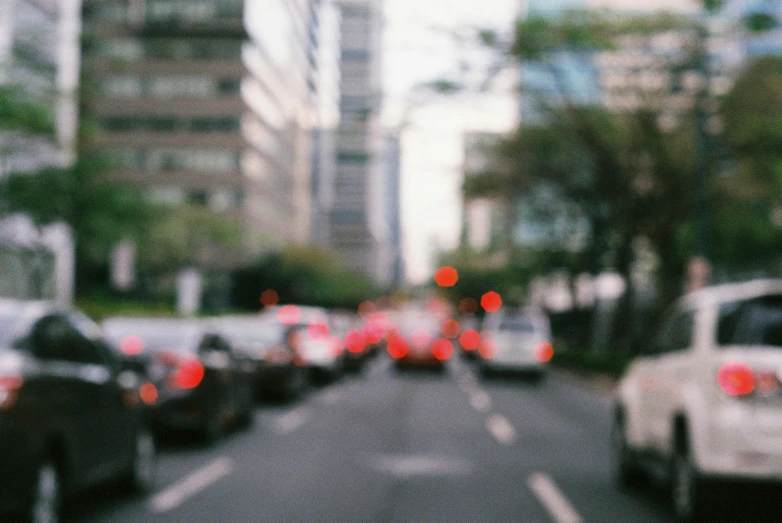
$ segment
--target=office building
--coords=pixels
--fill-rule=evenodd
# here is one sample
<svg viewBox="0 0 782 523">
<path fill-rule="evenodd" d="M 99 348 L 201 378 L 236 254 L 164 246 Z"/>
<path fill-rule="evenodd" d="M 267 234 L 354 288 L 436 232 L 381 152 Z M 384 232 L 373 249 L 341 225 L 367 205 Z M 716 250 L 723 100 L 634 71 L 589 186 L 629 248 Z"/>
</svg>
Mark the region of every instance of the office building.
<svg viewBox="0 0 782 523">
<path fill-rule="evenodd" d="M 85 48 L 86 71 L 94 84 L 86 105 L 89 118 L 99 125 L 98 146 L 119 162 L 113 176 L 145 187 L 154 199 L 173 205 L 190 204 L 210 208 L 214 213 L 235 218 L 243 227 L 247 256 L 279 248 L 287 243 L 305 243 L 309 236 L 310 131 L 311 119 L 309 0 L 265 0 L 251 3 L 240 0 L 84 0 Z"/>
<path fill-rule="evenodd" d="M 382 26 L 381 0 L 340 0 L 341 32 L 340 74 L 341 78 L 340 118 L 336 140 L 336 163 L 333 182 L 333 204 L 329 213 L 329 245 L 349 268 L 360 271 L 378 281 L 387 281 L 390 268 L 387 244 L 390 237 L 390 229 L 384 212 L 382 138 L 380 127 Z"/>
</svg>

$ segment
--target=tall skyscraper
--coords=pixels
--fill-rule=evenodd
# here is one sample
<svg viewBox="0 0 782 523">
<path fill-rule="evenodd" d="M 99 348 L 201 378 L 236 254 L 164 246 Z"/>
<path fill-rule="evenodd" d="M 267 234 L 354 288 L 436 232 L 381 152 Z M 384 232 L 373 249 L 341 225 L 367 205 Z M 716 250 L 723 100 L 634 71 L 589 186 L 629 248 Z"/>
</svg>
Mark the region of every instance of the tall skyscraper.
<svg viewBox="0 0 782 523">
<path fill-rule="evenodd" d="M 340 119 L 336 142 L 336 163 L 333 188 L 334 200 L 329 215 L 329 243 L 348 267 L 358 270 L 379 281 L 387 280 L 390 268 L 387 245 L 390 232 L 384 211 L 382 141 L 380 126 L 382 19 L 381 0 L 340 0 L 341 20 L 341 49 L 340 62 L 341 84 Z"/>
</svg>

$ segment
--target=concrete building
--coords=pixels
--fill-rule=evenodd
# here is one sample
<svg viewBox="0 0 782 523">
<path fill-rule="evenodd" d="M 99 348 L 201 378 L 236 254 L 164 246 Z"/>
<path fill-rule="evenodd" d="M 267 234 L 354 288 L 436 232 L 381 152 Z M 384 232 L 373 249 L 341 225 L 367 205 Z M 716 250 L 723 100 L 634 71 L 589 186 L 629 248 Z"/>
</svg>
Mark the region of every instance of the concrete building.
<svg viewBox="0 0 782 523">
<path fill-rule="evenodd" d="M 334 180 L 336 165 L 336 143 L 337 129 L 340 119 L 340 82 L 341 23 L 339 7 L 335 0 L 312 0 L 313 4 L 312 30 L 316 37 L 313 51 L 315 55 L 314 79 L 315 87 L 315 123 L 313 127 L 313 144 L 311 190 L 312 196 L 311 227 L 311 240 L 313 244 L 328 248 L 330 241 L 329 215 L 334 202 Z"/>
<path fill-rule="evenodd" d="M 398 132 L 387 132 L 385 138 L 384 153 L 384 185 L 383 192 L 385 196 L 384 200 L 386 216 L 385 220 L 389 227 L 390 235 L 387 244 L 388 251 L 387 255 L 390 259 L 389 273 L 386 282 L 398 287 L 405 282 L 405 268 L 402 247 L 401 202 L 401 159 L 402 155 L 400 135 Z"/>
<path fill-rule="evenodd" d="M 391 269 L 387 246 L 390 236 L 390 231 L 384 211 L 382 146 L 383 142 L 380 126 L 382 26 L 382 8 L 380 0 L 340 0 L 341 30 L 340 74 L 341 78 L 340 119 L 336 140 L 336 162 L 333 184 L 333 204 L 329 213 L 329 245 L 349 268 L 360 271 L 378 281 L 387 281 Z"/>
<path fill-rule="evenodd" d="M 84 19 L 87 37 L 84 52 L 87 70 L 96 85 L 87 103 L 88 117 L 99 125 L 99 147 L 121 161 L 114 175 L 147 188 L 153 198 L 174 205 L 187 203 L 202 206 L 220 214 L 234 217 L 244 225 L 247 254 L 269 251 L 288 243 L 306 243 L 309 238 L 310 149 L 312 110 L 310 81 L 310 5 L 308 0 L 245 2 L 241 0 L 85 0 Z"/>
</svg>

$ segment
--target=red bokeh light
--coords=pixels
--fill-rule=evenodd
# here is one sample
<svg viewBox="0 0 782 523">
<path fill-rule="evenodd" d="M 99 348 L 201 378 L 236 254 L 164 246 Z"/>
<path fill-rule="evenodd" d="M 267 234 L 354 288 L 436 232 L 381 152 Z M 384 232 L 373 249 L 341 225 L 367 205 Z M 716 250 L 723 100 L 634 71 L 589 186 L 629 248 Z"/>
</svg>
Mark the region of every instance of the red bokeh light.
<svg viewBox="0 0 782 523">
<path fill-rule="evenodd" d="M 266 289 L 261 295 L 260 300 L 261 304 L 265 307 L 271 307 L 277 305 L 279 302 L 279 296 L 277 292 L 272 289 Z"/>
<path fill-rule="evenodd" d="M 487 339 L 482 339 L 479 348 L 479 353 L 482 358 L 487 359 L 491 359 L 495 356 L 496 352 L 496 346 L 493 340 Z"/>
<path fill-rule="evenodd" d="M 744 363 L 728 363 L 719 369 L 718 376 L 718 382 L 724 392 L 732 396 L 742 396 L 750 394 L 755 390 L 755 378 L 752 369 Z"/>
<path fill-rule="evenodd" d="M 449 266 L 445 266 L 440 268 L 435 272 L 434 279 L 438 286 L 443 287 L 453 287 L 458 281 L 458 271 L 454 268 Z"/>
<path fill-rule="evenodd" d="M 286 325 L 293 325 L 298 323 L 301 319 L 301 311 L 298 306 L 292 305 L 285 305 L 279 309 L 278 314 L 278 318 L 280 322 Z"/>
<path fill-rule="evenodd" d="M 453 352 L 453 344 L 448 340 L 444 338 L 440 338 L 432 346 L 432 353 L 438 360 L 443 361 L 448 360 L 452 356 Z"/>
<path fill-rule="evenodd" d="M 481 301 L 481 305 L 485 311 L 490 313 L 497 312 L 502 306 L 502 298 L 497 292 L 491 291 L 482 296 Z"/>
<path fill-rule="evenodd" d="M 462 333 L 460 339 L 460 343 L 463 348 L 468 351 L 476 350 L 480 346 L 481 340 L 480 334 L 476 331 L 471 329 Z"/>
<path fill-rule="evenodd" d="M 338 336 L 333 336 L 331 339 L 331 351 L 332 355 L 336 356 L 340 356 L 343 352 L 344 348 L 343 340 Z"/>
<path fill-rule="evenodd" d="M 460 313 L 464 315 L 473 315 L 477 313 L 479 306 L 477 301 L 473 298 L 465 298 L 460 301 L 458 307 Z"/>
<path fill-rule="evenodd" d="M 141 354 L 144 348 L 144 344 L 142 339 L 136 336 L 129 336 L 122 341 L 120 345 L 121 350 L 124 354 L 132 356 Z"/>
<path fill-rule="evenodd" d="M 144 403 L 149 405 L 153 404 L 157 401 L 158 397 L 158 393 L 157 389 L 154 384 L 148 382 L 141 385 L 139 389 L 139 396 Z"/>
<path fill-rule="evenodd" d="M 358 331 L 352 331 L 348 333 L 345 339 L 345 345 L 350 353 L 359 353 L 363 352 L 366 346 L 366 341 L 365 337 L 363 333 Z"/>
<path fill-rule="evenodd" d="M 324 322 L 317 322 L 309 325 L 307 331 L 308 337 L 313 340 L 320 341 L 327 339 L 330 333 L 328 325 Z"/>
<path fill-rule="evenodd" d="M 181 364 L 176 374 L 175 381 L 178 387 L 184 389 L 190 389 L 194 388 L 200 384 L 204 377 L 204 367 L 198 360 L 190 360 Z"/>
<path fill-rule="evenodd" d="M 554 354 L 554 350 L 552 344 L 548 342 L 541 342 L 536 346 L 535 351 L 535 356 L 538 361 L 542 363 L 547 363 L 552 359 Z"/>
<path fill-rule="evenodd" d="M 387 349 L 389 354 L 395 359 L 400 359 L 407 355 L 409 348 L 406 340 L 400 336 L 394 336 L 389 340 Z"/>
<path fill-rule="evenodd" d="M 461 331 L 461 327 L 458 321 L 453 319 L 449 319 L 442 324 L 441 333 L 442 331 L 443 336 L 449 339 L 454 339 L 458 337 Z"/>
<path fill-rule="evenodd" d="M 377 309 L 376 305 L 371 301 L 363 301 L 358 307 L 358 312 L 359 316 L 363 318 L 375 312 Z"/>
</svg>

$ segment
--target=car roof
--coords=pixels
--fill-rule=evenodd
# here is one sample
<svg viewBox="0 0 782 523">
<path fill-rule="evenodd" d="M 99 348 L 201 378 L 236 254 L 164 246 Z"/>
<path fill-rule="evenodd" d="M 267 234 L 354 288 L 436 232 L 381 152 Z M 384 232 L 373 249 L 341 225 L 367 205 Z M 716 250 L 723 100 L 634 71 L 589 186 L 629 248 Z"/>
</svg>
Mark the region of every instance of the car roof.
<svg viewBox="0 0 782 523">
<path fill-rule="evenodd" d="M 738 301 L 744 301 L 765 296 L 774 295 L 778 295 L 782 296 L 782 279 L 759 279 L 744 282 L 716 285 L 704 288 L 685 296 L 680 300 L 680 304 L 685 307 L 695 307 L 701 305 L 706 305 L 728 303 Z"/>
</svg>

